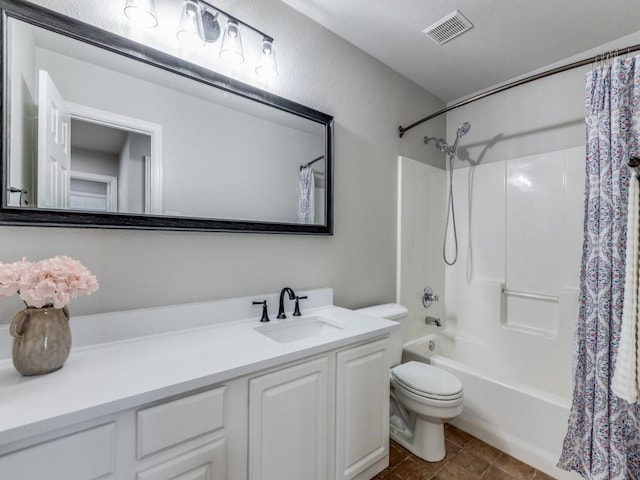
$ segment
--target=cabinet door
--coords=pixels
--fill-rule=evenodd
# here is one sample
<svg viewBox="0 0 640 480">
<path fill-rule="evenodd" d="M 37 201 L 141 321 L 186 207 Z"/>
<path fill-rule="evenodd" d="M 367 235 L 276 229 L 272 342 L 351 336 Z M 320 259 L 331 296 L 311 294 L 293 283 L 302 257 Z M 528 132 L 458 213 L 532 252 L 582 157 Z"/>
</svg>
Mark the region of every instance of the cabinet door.
<svg viewBox="0 0 640 480">
<path fill-rule="evenodd" d="M 329 420 L 328 403 L 329 362 L 326 357 L 290 367 L 250 380 L 249 411 L 249 480 L 327 480 L 328 436 L 327 424 Z"/>
<path fill-rule="evenodd" d="M 336 479 L 343 480 L 352 479 L 388 456 L 389 440 L 389 340 L 385 339 L 337 353 L 336 405 Z"/>
<path fill-rule="evenodd" d="M 203 446 L 190 452 L 186 453 L 157 466 L 151 468 L 137 474 L 136 480 L 225 480 L 225 467 L 224 463 L 225 453 L 225 439 L 220 439 L 212 443 Z"/>
</svg>

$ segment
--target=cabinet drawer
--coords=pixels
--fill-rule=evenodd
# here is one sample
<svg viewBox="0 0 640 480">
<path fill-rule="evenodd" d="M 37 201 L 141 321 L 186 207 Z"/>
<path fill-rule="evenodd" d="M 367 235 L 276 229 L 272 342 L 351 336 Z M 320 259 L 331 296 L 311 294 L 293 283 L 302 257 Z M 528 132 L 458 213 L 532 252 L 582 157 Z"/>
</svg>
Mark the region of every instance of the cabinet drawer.
<svg viewBox="0 0 640 480">
<path fill-rule="evenodd" d="M 0 457 L 0 479 L 39 480 L 46 479 L 83 480 L 112 478 L 110 474 L 115 474 L 115 423 L 111 423 L 86 430 L 23 449 Z"/>
<path fill-rule="evenodd" d="M 173 459 L 165 463 L 144 471 L 137 474 L 136 480 L 224 480 L 225 476 L 225 466 L 224 462 L 225 454 L 225 439 L 219 440 Z"/>
<path fill-rule="evenodd" d="M 137 415 L 138 433 L 138 458 L 142 458 L 159 451 L 223 427 L 224 423 L 224 406 L 225 386 L 217 389 L 193 395 L 160 405 L 139 411 Z"/>
</svg>

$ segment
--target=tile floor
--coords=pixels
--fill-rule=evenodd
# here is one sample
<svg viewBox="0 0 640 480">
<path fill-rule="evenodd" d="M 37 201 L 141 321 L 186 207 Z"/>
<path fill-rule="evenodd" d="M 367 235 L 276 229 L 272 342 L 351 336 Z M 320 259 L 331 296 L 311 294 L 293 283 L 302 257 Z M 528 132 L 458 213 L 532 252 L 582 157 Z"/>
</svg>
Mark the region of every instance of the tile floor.
<svg viewBox="0 0 640 480">
<path fill-rule="evenodd" d="M 519 480 L 553 480 L 553 478 L 475 438 L 453 426 L 446 424 L 445 429 L 445 436 L 447 453 L 445 458 L 439 462 L 433 463 L 427 462 L 412 454 L 396 442 L 391 441 L 389 467 L 376 476 L 373 480 Z"/>
</svg>

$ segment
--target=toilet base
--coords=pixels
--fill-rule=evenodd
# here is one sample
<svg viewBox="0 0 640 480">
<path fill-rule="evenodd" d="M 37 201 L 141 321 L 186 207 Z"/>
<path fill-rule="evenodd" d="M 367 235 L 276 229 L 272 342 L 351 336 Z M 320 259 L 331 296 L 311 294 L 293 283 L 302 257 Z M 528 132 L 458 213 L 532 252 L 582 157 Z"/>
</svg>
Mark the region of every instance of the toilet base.
<svg viewBox="0 0 640 480">
<path fill-rule="evenodd" d="M 396 428 L 392 425 L 390 429 L 390 435 L 393 440 L 400 444 L 415 455 L 429 462 L 437 462 L 443 459 L 446 454 L 443 422 L 431 422 L 416 415 L 412 415 L 413 430 L 410 433 L 408 429 L 403 430 Z"/>
</svg>

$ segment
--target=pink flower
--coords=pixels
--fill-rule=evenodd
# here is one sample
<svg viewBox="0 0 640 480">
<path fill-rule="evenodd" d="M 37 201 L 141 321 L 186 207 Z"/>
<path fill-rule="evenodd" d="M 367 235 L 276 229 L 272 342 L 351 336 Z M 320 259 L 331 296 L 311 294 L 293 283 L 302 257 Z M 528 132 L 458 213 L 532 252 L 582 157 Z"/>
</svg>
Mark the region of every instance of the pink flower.
<svg viewBox="0 0 640 480">
<path fill-rule="evenodd" d="M 31 264 L 24 259 L 20 262 L 16 262 L 7 264 L 0 263 L 0 298 L 12 296 L 18 293 L 20 279 Z"/>
<path fill-rule="evenodd" d="M 15 262 L 11 264 L 0 264 L 0 297 L 7 297 L 16 294 L 29 306 L 39 308 L 45 306 L 52 306 L 56 308 L 62 308 L 74 298 L 80 295 L 89 295 L 99 288 L 96 277 L 80 262 L 65 256 L 58 256 L 35 262 L 27 262 L 25 258 L 20 262 Z"/>
</svg>

